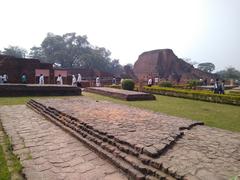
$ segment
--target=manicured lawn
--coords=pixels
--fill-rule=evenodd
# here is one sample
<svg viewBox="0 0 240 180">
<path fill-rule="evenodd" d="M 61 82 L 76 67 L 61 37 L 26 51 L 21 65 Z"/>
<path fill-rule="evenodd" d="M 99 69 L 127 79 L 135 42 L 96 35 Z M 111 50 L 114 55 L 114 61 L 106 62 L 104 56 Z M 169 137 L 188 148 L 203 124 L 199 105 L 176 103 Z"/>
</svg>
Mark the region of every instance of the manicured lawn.
<svg viewBox="0 0 240 180">
<path fill-rule="evenodd" d="M 1 144 L 0 147 L 0 180 L 9 180 L 10 178 L 10 173 L 9 173 L 5 157 L 3 151 Z"/>
<path fill-rule="evenodd" d="M 83 95 L 97 100 L 106 100 L 111 101 L 117 103 L 124 104 L 145 109 L 148 109 L 157 112 L 165 113 L 166 114 L 175 116 L 182 117 L 194 120 L 203 121 L 206 125 L 223 129 L 240 132 L 240 106 L 235 106 L 231 105 L 221 104 L 207 102 L 180 98 L 170 97 L 166 96 L 156 95 L 156 101 L 125 101 L 112 98 L 91 93 L 84 92 Z"/>
<path fill-rule="evenodd" d="M 170 97 L 166 96 L 156 95 L 157 101 L 125 101 L 112 98 L 91 93 L 84 92 L 83 95 L 97 100 L 106 100 L 117 103 L 124 104 L 145 109 L 148 109 L 157 112 L 159 112 L 174 116 L 183 117 L 194 120 L 203 121 L 206 125 L 219 128 L 240 132 L 240 106 L 236 106 L 224 104 L 220 104 L 201 101 L 180 98 Z M 62 98 L 63 96 L 58 97 L 6 97 L 0 98 L 0 105 L 11 105 L 24 104 L 31 98 Z"/>
</svg>

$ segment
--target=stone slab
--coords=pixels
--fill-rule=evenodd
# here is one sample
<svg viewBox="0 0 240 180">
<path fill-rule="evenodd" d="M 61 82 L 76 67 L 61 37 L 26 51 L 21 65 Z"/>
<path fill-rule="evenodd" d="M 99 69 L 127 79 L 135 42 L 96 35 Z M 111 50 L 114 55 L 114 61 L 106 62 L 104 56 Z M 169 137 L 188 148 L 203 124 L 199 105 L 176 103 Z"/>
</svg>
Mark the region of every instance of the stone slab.
<svg viewBox="0 0 240 180">
<path fill-rule="evenodd" d="M 87 88 L 86 91 L 103 95 L 108 96 L 125 100 L 129 101 L 144 100 L 154 100 L 156 99 L 154 95 L 147 93 L 134 91 L 130 91 L 126 90 L 113 88 L 103 87 L 89 87 L 91 88 Z"/>
</svg>

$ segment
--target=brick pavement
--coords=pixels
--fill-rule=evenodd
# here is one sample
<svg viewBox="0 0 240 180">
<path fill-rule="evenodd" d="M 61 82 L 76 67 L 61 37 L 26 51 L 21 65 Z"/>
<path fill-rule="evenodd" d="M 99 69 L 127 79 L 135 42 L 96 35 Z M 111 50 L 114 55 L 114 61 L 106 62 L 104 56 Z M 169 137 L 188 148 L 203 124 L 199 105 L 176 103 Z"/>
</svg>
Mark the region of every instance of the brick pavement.
<svg viewBox="0 0 240 180">
<path fill-rule="evenodd" d="M 91 180 L 103 179 L 110 180 L 114 179 L 118 180 L 127 179 L 121 172 L 107 161 L 100 158 L 92 151 L 76 139 L 53 124 L 24 105 L 20 105 L 16 106 L 4 106 L 0 108 L 1 113 L 0 118 L 1 121 L 5 130 L 13 142 L 14 153 L 18 155 L 24 167 L 24 172 L 27 178 L 31 180 L 53 180 L 57 179 L 82 180 L 82 179 Z"/>
<path fill-rule="evenodd" d="M 156 113 L 149 111 L 103 101 L 96 101 L 83 97 L 78 98 L 72 98 L 48 100 L 38 100 L 48 106 L 52 106 L 85 122 L 89 126 L 94 128 L 102 132 L 106 132 L 109 136 L 113 136 L 116 140 L 124 142 L 135 148 L 139 147 L 143 148 L 142 154 L 145 147 L 150 153 L 145 153 L 153 158 L 151 162 L 161 164 L 163 168 L 172 174 L 184 175 L 186 179 L 228 179 L 239 174 L 240 170 L 240 133 L 236 133 L 232 132 L 204 126 L 194 126 L 196 122 L 180 118 L 164 115 L 160 113 Z M 167 149 L 156 156 L 152 156 L 158 150 L 164 149 L 165 145 L 170 145 Z M 177 138 L 180 132 L 185 134 Z"/>
</svg>

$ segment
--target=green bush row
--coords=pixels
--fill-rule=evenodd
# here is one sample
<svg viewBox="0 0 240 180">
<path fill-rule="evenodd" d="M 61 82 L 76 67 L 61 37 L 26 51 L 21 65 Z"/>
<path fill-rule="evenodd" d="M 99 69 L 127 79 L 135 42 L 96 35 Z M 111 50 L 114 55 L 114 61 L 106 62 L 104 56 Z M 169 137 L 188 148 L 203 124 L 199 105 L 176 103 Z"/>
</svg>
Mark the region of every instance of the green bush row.
<svg viewBox="0 0 240 180">
<path fill-rule="evenodd" d="M 213 92 L 209 91 L 194 90 L 190 90 L 170 88 L 166 88 L 155 86 L 149 87 L 145 86 L 144 89 L 145 92 L 148 92 L 156 94 L 171 96 L 185 98 L 197 100 L 219 103 L 236 105 L 240 105 L 240 96 L 224 95 L 217 94 L 213 94 Z"/>
</svg>

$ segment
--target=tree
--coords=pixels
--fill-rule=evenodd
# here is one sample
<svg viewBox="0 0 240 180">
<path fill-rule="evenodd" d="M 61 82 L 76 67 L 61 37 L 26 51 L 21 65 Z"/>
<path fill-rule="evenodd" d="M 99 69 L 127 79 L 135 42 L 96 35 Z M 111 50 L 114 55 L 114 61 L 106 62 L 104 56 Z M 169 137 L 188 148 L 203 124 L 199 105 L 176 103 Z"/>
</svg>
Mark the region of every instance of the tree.
<svg viewBox="0 0 240 180">
<path fill-rule="evenodd" d="M 190 58 L 183 58 L 184 61 L 194 66 L 195 66 L 200 63 L 198 63 L 198 62 L 190 60 L 192 59 Z"/>
<path fill-rule="evenodd" d="M 202 70 L 202 71 L 210 73 L 215 70 L 215 65 L 214 64 L 209 62 L 204 62 L 206 63 L 202 63 L 198 64 L 198 69 Z"/>
<path fill-rule="evenodd" d="M 215 73 L 221 77 L 219 78 L 226 79 L 240 79 L 240 71 L 239 71 L 236 69 L 232 67 L 229 67 L 224 70 L 222 70 Z"/>
<path fill-rule="evenodd" d="M 61 36 L 60 35 L 56 35 L 52 33 L 48 33 L 46 38 L 42 41 L 41 47 L 32 47 L 29 56 L 35 58 L 51 63 L 56 63 L 61 64 L 61 66 L 66 68 L 77 67 L 89 68 L 112 73 L 116 75 L 122 70 L 122 66 L 120 65 L 118 60 L 113 60 L 110 58 L 111 52 L 103 47 L 96 47 L 90 44 L 87 39 L 87 36 L 76 35 L 76 33 L 67 33 Z"/>
<path fill-rule="evenodd" d="M 81 59 L 81 55 L 86 53 L 86 50 L 88 52 L 90 44 L 87 40 L 87 36 L 77 36 L 76 33 L 67 33 L 62 36 L 58 35 L 55 35 L 51 33 L 48 33 L 47 37 L 42 41 L 41 47 L 49 63 L 58 63 L 62 65 L 62 67 L 73 67 L 75 63 L 76 64 L 82 64 L 79 62 Z"/>
<path fill-rule="evenodd" d="M 37 47 L 35 46 L 30 49 L 29 57 L 34 59 L 38 59 L 42 61 L 47 61 L 47 58 L 42 48 L 41 47 Z"/>
<path fill-rule="evenodd" d="M 16 46 L 9 46 L 8 48 L 4 48 L 4 51 L 3 49 L 2 54 L 12 56 L 19 58 L 25 58 L 27 53 L 27 50 L 24 49 L 20 47 Z"/>
</svg>

